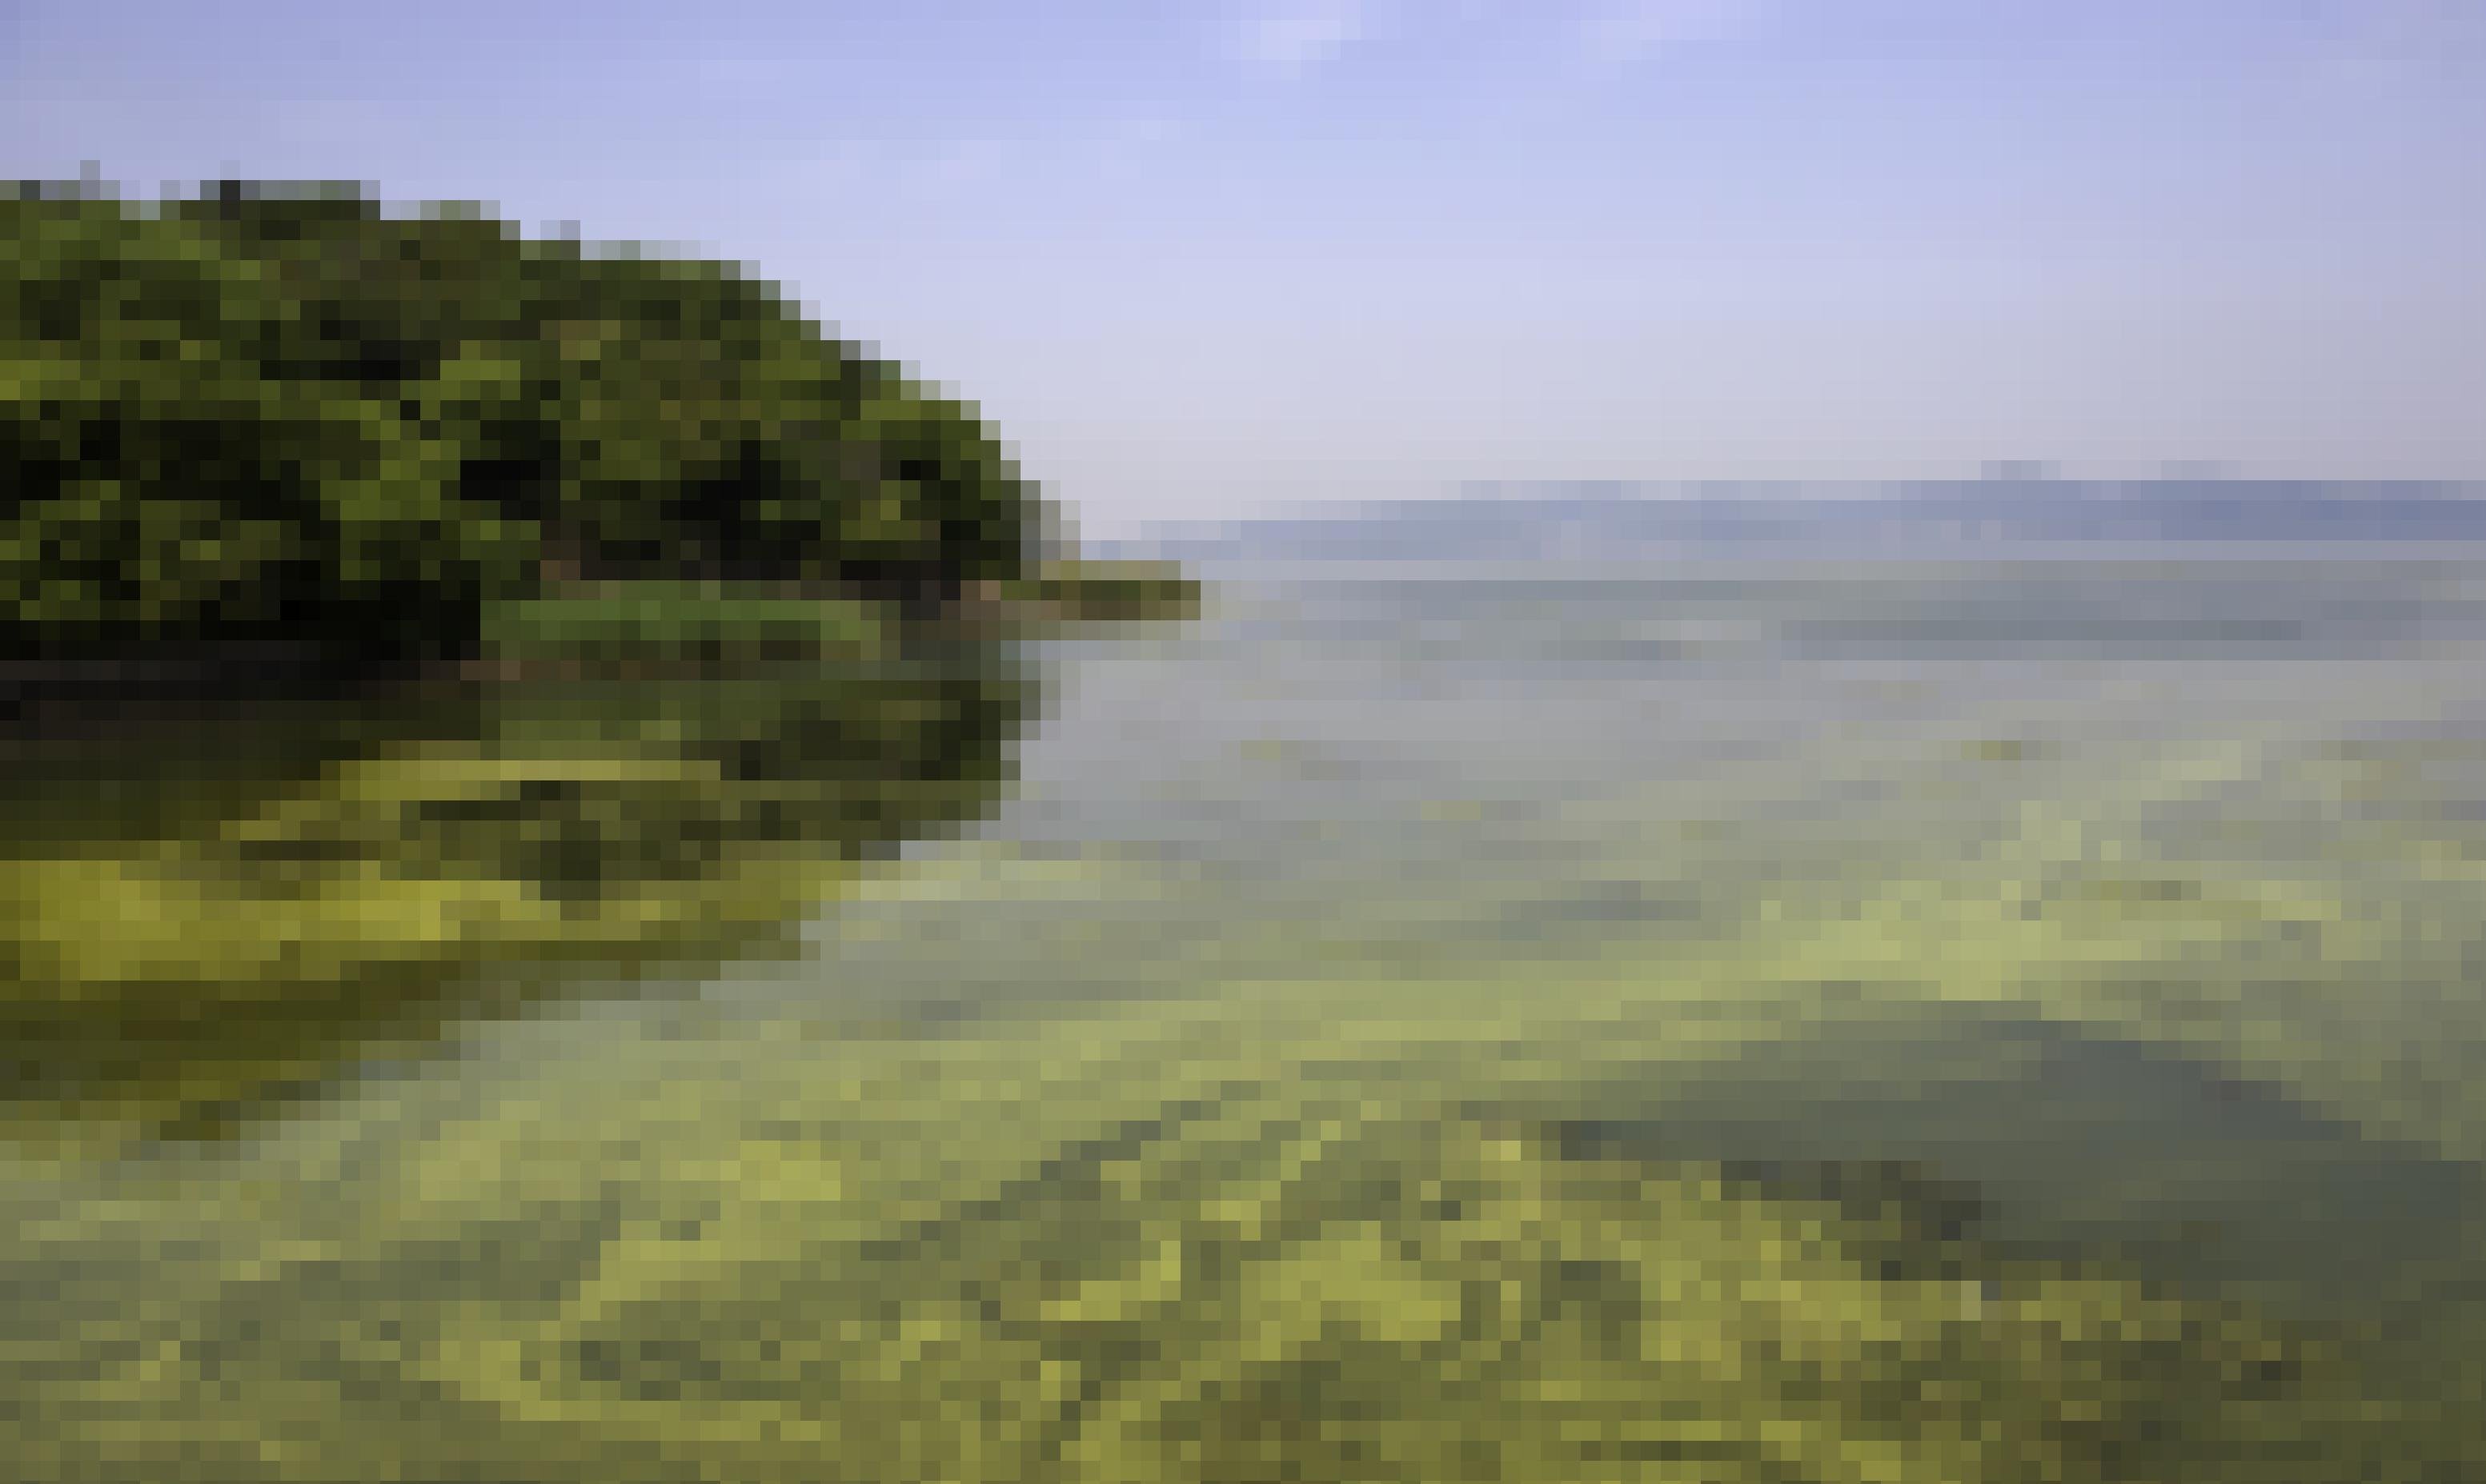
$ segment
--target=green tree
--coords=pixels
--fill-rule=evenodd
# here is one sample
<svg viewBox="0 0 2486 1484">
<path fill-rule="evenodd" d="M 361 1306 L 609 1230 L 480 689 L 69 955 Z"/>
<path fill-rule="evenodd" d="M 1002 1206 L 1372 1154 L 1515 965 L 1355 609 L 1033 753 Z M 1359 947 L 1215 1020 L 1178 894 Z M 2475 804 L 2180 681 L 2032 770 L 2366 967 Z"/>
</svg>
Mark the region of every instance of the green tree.
<svg viewBox="0 0 2486 1484">
<path fill-rule="evenodd" d="M 836 585 L 916 607 L 954 595 L 962 583 L 1017 575 L 1031 557 L 1041 504 L 994 435 L 965 405 L 927 396 L 891 366 L 828 338 L 771 286 L 728 267 L 526 238 L 472 206 L 391 217 L 357 189 L 220 183 L 152 209 L 78 191 L 23 185 L 0 206 L 7 289 L 0 295 L 0 453 L 10 480 L 0 509 L 0 626 L 24 642 L 71 650 L 252 636 L 320 640 L 364 655 L 456 654 L 473 646 L 484 608 L 561 577 L 686 577 Z"/>
</svg>

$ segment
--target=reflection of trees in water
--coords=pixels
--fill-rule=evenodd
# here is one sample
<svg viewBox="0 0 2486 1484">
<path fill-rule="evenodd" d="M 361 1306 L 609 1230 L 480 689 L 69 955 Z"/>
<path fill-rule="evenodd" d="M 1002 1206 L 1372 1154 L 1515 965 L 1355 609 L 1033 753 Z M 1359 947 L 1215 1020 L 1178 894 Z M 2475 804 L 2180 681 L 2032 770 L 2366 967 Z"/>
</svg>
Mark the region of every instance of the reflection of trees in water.
<svg viewBox="0 0 2486 1484">
<path fill-rule="evenodd" d="M 588 976 L 698 975 L 726 961 L 787 949 L 804 916 L 854 865 L 977 816 L 998 800 L 1034 696 L 1029 675 L 987 646 L 869 666 L 738 668 L 695 678 L 437 685 L 377 703 L 263 703 L 246 718 L 168 720 L 67 737 L 11 739 L 4 806 L 24 827 L 0 853 L 0 941 L 17 988 L 6 1008 L 11 1120 L 29 1130 L 77 1134 L 83 1124 L 203 1133 L 374 1056 L 422 1051 L 481 1011 L 522 1007 Z"/>
</svg>

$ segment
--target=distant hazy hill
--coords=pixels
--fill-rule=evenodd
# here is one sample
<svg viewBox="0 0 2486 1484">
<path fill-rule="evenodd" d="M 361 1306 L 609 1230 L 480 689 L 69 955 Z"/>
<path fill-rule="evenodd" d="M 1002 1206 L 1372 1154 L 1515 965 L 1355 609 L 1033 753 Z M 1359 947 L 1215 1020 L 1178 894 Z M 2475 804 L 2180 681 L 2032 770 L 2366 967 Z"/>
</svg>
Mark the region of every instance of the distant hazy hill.
<svg viewBox="0 0 2486 1484">
<path fill-rule="evenodd" d="M 1171 530 L 1152 539 L 1122 543 L 1120 553 L 1197 561 L 1478 561 L 1575 556 L 1625 558 L 1701 548 L 1788 544 L 1813 548 L 1867 547 L 1885 555 L 1969 545 L 2080 542 L 2419 542 L 2486 540 L 2486 498 L 2473 488 L 2448 484 L 2168 479 L 2108 483 L 1986 479 L 1830 490 L 1817 486 L 1750 484 L 1679 492 L 1617 484 L 1499 485 L 1462 497 L 1356 505 L 1337 512 Z"/>
</svg>

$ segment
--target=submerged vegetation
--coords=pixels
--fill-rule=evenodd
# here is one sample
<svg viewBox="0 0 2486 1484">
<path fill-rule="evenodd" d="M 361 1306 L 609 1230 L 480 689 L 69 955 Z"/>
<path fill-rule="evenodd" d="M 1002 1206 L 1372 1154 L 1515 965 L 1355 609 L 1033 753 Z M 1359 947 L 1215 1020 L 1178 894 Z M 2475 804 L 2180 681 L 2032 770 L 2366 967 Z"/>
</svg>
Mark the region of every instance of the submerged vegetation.
<svg viewBox="0 0 2486 1484">
<path fill-rule="evenodd" d="M 41 1382 L 39 1412 L 73 1438 L 94 1417 L 148 1417 L 112 1455 L 151 1478 L 450 1477 L 1071 1481 L 1645 1479 L 1654 1481 L 2412 1480 L 2446 1424 L 2371 1408 L 2336 1343 L 2230 1305 L 2156 1291 L 2122 1272 L 1995 1252 L 1909 1170 L 1872 1168 L 1787 1185 L 1770 1171 L 1565 1155 L 1551 1133 L 1447 1116 L 1362 1117 L 1268 1087 L 1060 1149 L 1043 1162 L 951 1204 L 925 1200 L 855 1138 L 807 1131 L 747 1140 L 728 1155 L 735 1179 L 681 1179 L 671 1202 L 598 1211 L 584 1195 L 539 1204 L 499 1263 L 424 1277 L 404 1254 L 388 1279 L 414 1290 L 373 1305 L 378 1270 L 303 1261 L 201 1306 L 220 1382 L 187 1367 L 86 1365 Z M 215 1396 L 236 1385 L 295 1417 L 290 1466 Z M 511 1149 L 449 1145 L 488 1189 L 520 1177 Z M 429 1199 L 393 1207 L 406 1243 L 430 1245 L 449 1211 Z M 329 1366 L 288 1372 L 286 1356 L 323 1333 L 349 1334 Z M 48 1437 L 20 1460 L 42 1468 L 84 1456 Z M 464 1425 L 420 1429 L 407 1414 L 447 1406 Z M 385 1341 L 345 1328 L 354 1314 L 384 1322 Z"/>
<path fill-rule="evenodd" d="M 1487 818 L 1430 837 L 1426 855 L 1528 863 L 1478 882 L 1347 890 L 1305 862 L 1320 900 L 1287 916 L 1213 872 L 971 849 L 860 883 L 828 950 L 775 994 L 688 993 L 496 1033 L 497 1064 L 313 1104 L 252 1156 L 14 1168 L 0 1198 L 33 1236 L 0 1267 L 24 1300 L 0 1317 L 0 1388 L 36 1419 L 18 1454 L 29 1476 L 323 1481 L 346 1478 L 1201 1480 L 2406 1481 L 2464 1478 L 2478 1470 L 2474 1038 L 2386 1051 L 2424 985 L 2454 984 L 2474 942 L 2475 831 L 2421 810 L 2426 771 L 2475 768 L 2476 749 L 2366 746 L 2287 784 L 2334 874 L 2280 884 L 2284 840 L 2222 831 L 2287 811 L 2213 806 L 2250 761 L 2245 744 L 2103 758 L 2098 782 L 2048 806 L 2019 787 L 2079 748 L 1961 761 L 1941 743 L 1879 776 L 1912 795 L 1923 832 L 1820 858 L 1821 823 L 1767 828 L 1747 809 L 1697 842 L 1608 793 L 1584 803 L 1625 828 L 1537 854 Z M 738 793 L 711 782 L 802 707 L 778 691 L 617 686 L 493 696 L 498 756 L 574 756 L 616 735 L 711 771 L 685 791 L 567 764 L 567 788 L 356 765 L 221 815 L 214 880 L 339 855 L 384 874 L 399 848 L 558 884 L 540 919 L 645 930 L 601 906 L 700 869 L 682 819 L 763 821 L 785 780 Z M 1638 916 L 1569 935 L 1481 928 L 1600 881 L 1689 893 L 1699 917 Z M 290 1017 L 282 1050 L 304 1082 L 411 1032 Z M 2012 825 L 1972 849 L 1931 805 L 1988 783 Z M 197 1047 L 167 1098 L 228 1094 L 245 1066 Z M 807 770 L 893 788 L 909 754 L 897 747 Z M 2352 825 L 2317 807 L 2351 786 L 2372 812 Z M 2178 845 L 2140 852 L 2148 822 L 2173 819 Z M 2389 811 L 2425 823 L 2416 852 Z M 1079 998 L 1116 976 L 1138 993 Z"/>
<path fill-rule="evenodd" d="M 1035 700 L 1031 679 L 991 655 L 760 663 L 630 679 L 600 664 L 536 673 L 513 685 L 455 678 L 375 701 L 262 702 L 241 717 L 181 719 L 176 755 L 154 727 L 128 737 L 15 738 L 0 754 L 0 806 L 15 828 L 0 848 L 0 1022 L 11 1116 L 142 1132 L 249 1104 L 258 1088 L 332 1077 L 374 1038 L 420 1041 L 482 994 L 523 1004 L 583 976 L 682 971 L 769 952 L 874 857 L 987 811 L 1008 781 L 1009 749 Z"/>
</svg>

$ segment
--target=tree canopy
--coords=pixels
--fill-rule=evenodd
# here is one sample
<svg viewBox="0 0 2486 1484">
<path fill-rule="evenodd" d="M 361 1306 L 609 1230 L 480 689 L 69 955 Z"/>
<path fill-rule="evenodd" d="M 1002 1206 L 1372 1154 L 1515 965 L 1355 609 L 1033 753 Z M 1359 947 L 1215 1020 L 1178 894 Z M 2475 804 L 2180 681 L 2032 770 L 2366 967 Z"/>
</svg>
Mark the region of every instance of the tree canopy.
<svg viewBox="0 0 2486 1484">
<path fill-rule="evenodd" d="M 484 210 L 450 206 L 393 216 L 357 187 L 221 183 L 150 206 L 72 187 L 23 184 L 0 200 L 0 624 L 14 652 L 120 652 L 171 640 L 289 639 L 373 656 L 442 656 L 469 651 L 487 604 L 530 595 L 561 578 L 689 577 L 828 586 L 911 606 L 1024 573 L 1042 519 L 1039 497 L 971 406 L 931 395 L 892 365 L 829 337 L 770 285 L 729 266 L 522 236 Z"/>
</svg>

